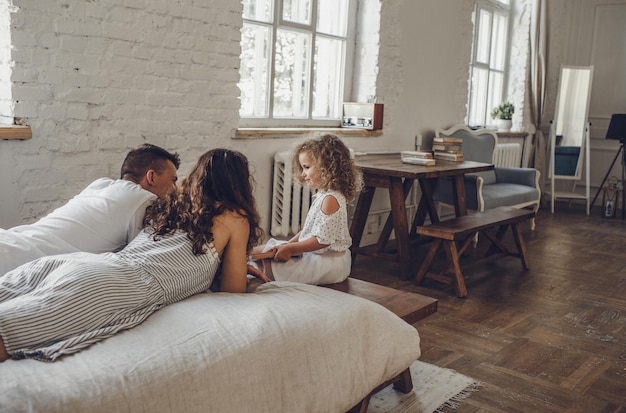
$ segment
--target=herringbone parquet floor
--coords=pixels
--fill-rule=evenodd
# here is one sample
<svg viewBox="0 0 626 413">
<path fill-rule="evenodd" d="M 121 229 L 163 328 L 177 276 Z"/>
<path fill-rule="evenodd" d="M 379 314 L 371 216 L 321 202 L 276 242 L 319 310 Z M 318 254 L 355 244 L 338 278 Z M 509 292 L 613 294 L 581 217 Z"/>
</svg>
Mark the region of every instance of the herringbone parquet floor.
<svg viewBox="0 0 626 413">
<path fill-rule="evenodd" d="M 626 220 L 620 220 L 620 210 L 616 219 L 602 218 L 599 208 L 588 217 L 581 207 L 558 204 L 555 215 L 544 209 L 538 212 L 536 231 L 530 231 L 528 224 L 523 227 L 531 269 L 523 272 L 518 258 L 508 257 L 475 266 L 464 273 L 469 295 L 463 299 L 457 298 L 450 286 L 429 279 L 419 286 L 412 281 L 399 281 L 396 264 L 363 256 L 358 257 L 352 273 L 353 277 L 437 298 L 439 302 L 438 312 L 416 323 L 422 339 L 422 361 L 453 369 L 484 382 L 482 389 L 463 402 L 456 412 L 626 412 Z M 426 246 L 416 248 L 415 269 L 426 253 Z M 484 239 L 466 261 L 472 261 L 487 243 Z"/>
</svg>

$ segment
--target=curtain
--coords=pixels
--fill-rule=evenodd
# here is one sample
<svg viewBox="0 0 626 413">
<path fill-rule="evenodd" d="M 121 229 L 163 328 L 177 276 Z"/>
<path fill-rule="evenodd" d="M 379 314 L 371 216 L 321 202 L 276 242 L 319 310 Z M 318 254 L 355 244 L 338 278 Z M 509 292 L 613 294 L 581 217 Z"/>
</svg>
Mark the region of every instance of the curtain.
<svg viewBox="0 0 626 413">
<path fill-rule="evenodd" d="M 547 68 L 548 64 L 548 37 L 549 39 L 547 7 L 548 0 L 533 0 L 531 16 L 529 42 L 530 40 L 529 51 L 530 67 L 528 79 L 529 86 L 527 90 L 529 94 L 531 121 L 535 129 L 535 133 L 533 139 L 533 151 L 531 158 L 532 166 L 541 172 L 541 177 L 546 177 L 546 153 L 547 149 L 545 136 L 542 129 L 542 124 L 545 105 Z M 540 179 L 540 186 L 543 193 L 544 179 Z"/>
</svg>

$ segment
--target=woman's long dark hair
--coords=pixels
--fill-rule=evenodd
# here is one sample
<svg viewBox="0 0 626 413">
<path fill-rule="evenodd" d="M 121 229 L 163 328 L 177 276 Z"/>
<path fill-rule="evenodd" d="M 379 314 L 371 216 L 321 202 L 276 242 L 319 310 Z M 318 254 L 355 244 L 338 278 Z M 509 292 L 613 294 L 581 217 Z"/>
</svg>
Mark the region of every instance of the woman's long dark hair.
<svg viewBox="0 0 626 413">
<path fill-rule="evenodd" d="M 144 221 L 145 226 L 153 228 L 155 240 L 164 235 L 170 234 L 177 230 L 185 231 L 193 244 L 194 254 L 203 254 L 207 244 L 213 240 L 212 226 L 214 218 L 226 211 L 236 212 L 248 219 L 250 228 L 247 247 L 249 252 L 263 236 L 263 232 L 259 225 L 260 219 L 257 211 L 253 194 L 253 178 L 250 173 L 247 158 L 239 152 L 226 149 L 213 149 L 202 155 L 188 177 L 183 180 L 178 190 L 164 198 L 157 199 L 148 210 Z"/>
</svg>

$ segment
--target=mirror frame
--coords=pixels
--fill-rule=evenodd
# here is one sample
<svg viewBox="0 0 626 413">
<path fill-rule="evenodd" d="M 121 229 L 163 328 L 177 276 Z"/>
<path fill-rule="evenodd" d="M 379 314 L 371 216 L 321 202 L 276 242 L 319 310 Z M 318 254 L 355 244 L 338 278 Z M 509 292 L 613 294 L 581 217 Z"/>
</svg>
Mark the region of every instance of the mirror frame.
<svg viewBox="0 0 626 413">
<path fill-rule="evenodd" d="M 588 115 L 591 97 L 591 89 L 593 81 L 593 66 L 573 66 L 561 65 L 561 75 L 555 110 L 555 121 L 551 122 L 549 146 L 549 164 L 548 172 L 550 180 L 550 190 L 546 192 L 551 193 L 551 212 L 554 213 L 555 201 L 557 198 L 578 199 L 582 199 L 586 200 L 586 214 L 590 215 L 590 124 L 588 121 Z M 579 154 L 574 175 L 555 175 L 555 157 L 557 122 L 559 118 L 559 105 L 563 93 L 563 74 L 566 69 L 572 70 L 573 69 L 586 70 L 589 74 L 589 83 L 587 86 L 587 93 L 582 122 L 582 136 Z M 556 180 L 565 180 L 574 181 L 570 192 L 562 191 L 557 191 L 556 184 Z M 575 192 L 576 186 L 576 182 L 582 178 L 583 163 L 585 172 L 585 194 L 581 195 Z"/>
<path fill-rule="evenodd" d="M 580 180 L 582 176 L 584 158 L 589 151 L 588 122 L 588 115 L 591 97 L 591 91 L 593 79 L 593 66 L 580 66 L 562 65 L 560 72 L 559 85 L 553 121 L 550 128 L 550 153 L 549 160 L 550 164 L 549 171 L 549 177 L 554 177 L 558 179 Z M 564 99 L 567 92 L 563 83 L 564 74 L 565 70 L 577 70 L 584 71 L 589 73 L 589 81 L 587 86 L 584 110 L 584 117 L 582 118 L 580 142 L 580 150 L 577 161 L 574 175 L 555 175 L 556 151 L 556 134 L 559 127 L 558 121 L 564 108 L 560 108 L 562 99 Z"/>
</svg>

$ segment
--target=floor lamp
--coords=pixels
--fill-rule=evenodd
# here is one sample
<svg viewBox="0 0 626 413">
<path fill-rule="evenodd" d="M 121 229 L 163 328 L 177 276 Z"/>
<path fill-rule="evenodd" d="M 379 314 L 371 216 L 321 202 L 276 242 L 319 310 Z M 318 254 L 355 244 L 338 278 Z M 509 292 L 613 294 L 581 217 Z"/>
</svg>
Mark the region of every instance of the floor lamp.
<svg viewBox="0 0 626 413">
<path fill-rule="evenodd" d="M 625 149 L 626 141 L 626 114 L 613 114 L 610 121 L 606 136 L 606 139 L 620 140 L 620 146 L 612 162 L 605 175 L 591 204 L 591 208 L 592 208 L 600 192 L 602 191 L 615 163 L 621 154 L 621 173 L 622 195 L 621 205 L 622 211 L 622 218 L 623 220 L 626 216 L 625 202 L 626 198 L 624 191 L 625 187 L 626 163 L 626 153 Z"/>
</svg>

